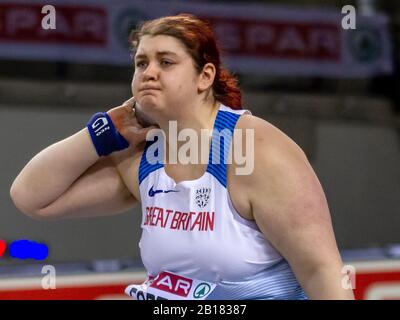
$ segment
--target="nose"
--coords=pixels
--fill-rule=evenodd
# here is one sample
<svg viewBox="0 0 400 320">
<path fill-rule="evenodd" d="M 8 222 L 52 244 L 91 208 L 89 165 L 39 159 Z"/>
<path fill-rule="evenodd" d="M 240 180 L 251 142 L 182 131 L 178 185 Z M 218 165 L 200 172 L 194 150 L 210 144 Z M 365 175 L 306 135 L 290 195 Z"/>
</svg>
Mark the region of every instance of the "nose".
<svg viewBox="0 0 400 320">
<path fill-rule="evenodd" d="M 155 63 L 149 63 L 147 67 L 142 74 L 143 78 L 143 81 L 156 80 L 159 74 L 159 71 Z"/>
</svg>

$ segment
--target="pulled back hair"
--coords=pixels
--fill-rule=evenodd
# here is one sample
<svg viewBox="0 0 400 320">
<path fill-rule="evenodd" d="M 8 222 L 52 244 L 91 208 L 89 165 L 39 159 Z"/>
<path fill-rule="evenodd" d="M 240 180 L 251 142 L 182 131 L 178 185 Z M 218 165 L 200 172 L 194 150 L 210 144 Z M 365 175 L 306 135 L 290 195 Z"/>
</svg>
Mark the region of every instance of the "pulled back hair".
<svg viewBox="0 0 400 320">
<path fill-rule="evenodd" d="M 132 52 L 135 53 L 139 45 L 142 36 L 148 35 L 153 36 L 162 35 L 166 35 L 174 37 L 180 40 L 184 45 L 188 53 L 192 57 L 197 73 L 201 72 L 205 64 L 212 63 L 216 69 L 216 75 L 212 86 L 214 98 L 223 104 L 234 109 L 242 109 L 241 104 L 242 96 L 237 80 L 227 69 L 222 66 L 220 58 L 220 51 L 216 42 L 213 30 L 209 22 L 202 20 L 191 14 L 181 14 L 173 16 L 169 16 L 143 22 L 137 29 L 132 31 L 129 38 L 131 46 Z"/>
</svg>

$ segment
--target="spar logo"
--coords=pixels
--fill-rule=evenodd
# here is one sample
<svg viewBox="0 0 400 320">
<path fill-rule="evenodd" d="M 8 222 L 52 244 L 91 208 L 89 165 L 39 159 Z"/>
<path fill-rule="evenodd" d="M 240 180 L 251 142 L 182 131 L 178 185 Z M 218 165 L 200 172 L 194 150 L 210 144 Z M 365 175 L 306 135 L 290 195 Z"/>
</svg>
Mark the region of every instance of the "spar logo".
<svg viewBox="0 0 400 320">
<path fill-rule="evenodd" d="M 207 295 L 211 290 L 211 286 L 207 283 L 200 283 L 195 289 L 193 295 L 194 298 L 196 299 L 200 299 Z"/>
<path fill-rule="evenodd" d="M 174 274 L 167 272 L 162 272 L 154 280 L 150 287 L 166 292 L 186 298 L 188 295 L 192 286 L 193 280 L 189 278 L 187 278 Z"/>
</svg>

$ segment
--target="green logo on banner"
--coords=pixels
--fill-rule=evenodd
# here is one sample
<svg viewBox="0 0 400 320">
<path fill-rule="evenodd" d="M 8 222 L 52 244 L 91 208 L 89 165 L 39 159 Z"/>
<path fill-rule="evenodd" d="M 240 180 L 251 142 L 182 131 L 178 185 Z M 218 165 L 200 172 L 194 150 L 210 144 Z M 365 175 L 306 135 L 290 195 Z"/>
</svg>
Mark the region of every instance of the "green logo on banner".
<svg viewBox="0 0 400 320">
<path fill-rule="evenodd" d="M 211 288 L 211 287 L 209 284 L 205 283 L 200 283 L 195 289 L 193 295 L 195 299 L 199 299 L 204 297 L 205 296 L 210 292 Z"/>
<path fill-rule="evenodd" d="M 348 43 L 350 50 L 351 54 L 355 57 L 356 60 L 362 63 L 370 63 L 376 60 L 381 56 L 382 52 L 382 46 L 380 34 L 379 30 L 375 29 L 371 27 L 358 27 L 354 30 L 349 30 L 345 32 L 348 33 Z"/>
</svg>

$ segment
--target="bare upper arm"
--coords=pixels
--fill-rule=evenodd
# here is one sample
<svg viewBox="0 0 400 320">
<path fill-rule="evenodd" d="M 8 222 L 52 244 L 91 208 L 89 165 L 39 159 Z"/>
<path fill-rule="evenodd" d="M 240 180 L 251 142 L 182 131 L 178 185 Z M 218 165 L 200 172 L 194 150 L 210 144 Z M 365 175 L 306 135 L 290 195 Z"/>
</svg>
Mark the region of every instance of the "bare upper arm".
<svg viewBox="0 0 400 320">
<path fill-rule="evenodd" d="M 46 207 L 39 210 L 33 217 L 40 219 L 89 217 L 111 215 L 123 212 L 133 207 L 137 201 L 123 181 L 115 165 L 110 157 L 104 157 L 98 161 L 85 172 L 56 200 Z"/>
<path fill-rule="evenodd" d="M 341 261 L 333 231 L 329 209 L 322 187 L 309 162 L 303 151 L 288 137 L 281 131 L 262 119 L 250 119 L 248 124 L 255 129 L 255 166 L 253 174 L 244 179 L 248 189 L 248 195 L 254 218 L 266 238 L 289 262 L 301 282 L 311 270 L 322 265 L 340 266 Z"/>
<path fill-rule="evenodd" d="M 144 147 L 144 144 L 140 144 L 133 148 L 129 148 L 119 152 L 113 153 L 110 157 L 111 161 L 113 162 L 121 177 L 126 186 L 133 196 L 140 202 L 139 182 L 138 173 L 142 155 Z"/>
</svg>

